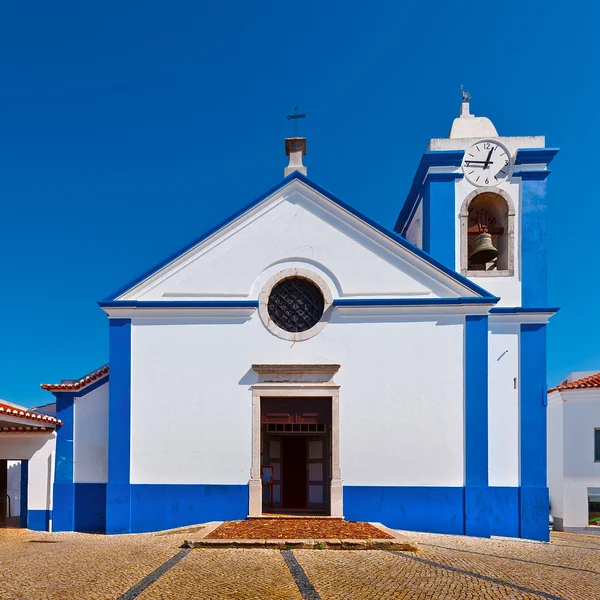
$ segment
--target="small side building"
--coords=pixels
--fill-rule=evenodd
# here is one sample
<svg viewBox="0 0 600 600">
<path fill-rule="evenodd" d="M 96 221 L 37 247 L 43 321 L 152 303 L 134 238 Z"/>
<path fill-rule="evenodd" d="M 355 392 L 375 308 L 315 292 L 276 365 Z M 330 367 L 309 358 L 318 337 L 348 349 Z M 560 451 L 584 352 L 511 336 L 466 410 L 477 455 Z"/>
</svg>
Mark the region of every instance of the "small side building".
<svg viewBox="0 0 600 600">
<path fill-rule="evenodd" d="M 54 479 L 56 437 L 55 427 L 62 423 L 59 418 L 0 399 L 0 527 L 25 527 L 36 530 L 49 530 L 51 526 L 52 504 L 52 487 Z"/>
<path fill-rule="evenodd" d="M 578 372 L 571 374 L 556 387 L 548 391 L 548 479 L 551 507 L 555 529 L 574 532 L 595 528 L 600 532 L 600 372 Z"/>
</svg>

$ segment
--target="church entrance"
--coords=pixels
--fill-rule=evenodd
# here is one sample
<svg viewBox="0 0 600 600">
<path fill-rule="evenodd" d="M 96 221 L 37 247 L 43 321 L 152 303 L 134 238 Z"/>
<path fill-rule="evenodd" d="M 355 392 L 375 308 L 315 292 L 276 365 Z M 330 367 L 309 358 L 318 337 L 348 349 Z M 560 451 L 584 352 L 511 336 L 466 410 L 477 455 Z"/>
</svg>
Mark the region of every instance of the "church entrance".
<svg viewBox="0 0 600 600">
<path fill-rule="evenodd" d="M 262 513 L 307 514 L 330 514 L 331 452 L 331 398 L 261 398 L 261 477 L 263 485 L 262 501 Z"/>
</svg>

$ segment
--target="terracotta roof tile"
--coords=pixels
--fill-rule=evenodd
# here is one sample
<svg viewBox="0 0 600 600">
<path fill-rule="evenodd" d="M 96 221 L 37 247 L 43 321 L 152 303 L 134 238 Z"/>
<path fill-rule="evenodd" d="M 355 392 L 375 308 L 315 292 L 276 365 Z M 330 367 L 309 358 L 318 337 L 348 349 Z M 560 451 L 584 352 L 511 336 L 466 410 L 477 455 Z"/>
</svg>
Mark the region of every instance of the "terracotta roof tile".
<svg viewBox="0 0 600 600">
<path fill-rule="evenodd" d="M 600 388 L 600 373 L 596 373 L 596 374 L 573 381 L 569 383 L 562 383 L 555 387 L 548 390 L 548 394 L 554 391 L 573 389 Z"/>
<path fill-rule="evenodd" d="M 75 380 L 64 380 L 58 384 L 41 384 L 42 389 L 50 391 L 77 391 L 82 389 L 99 379 L 103 377 L 109 373 L 109 365 L 105 365 L 91 372 L 79 379 Z"/>
<path fill-rule="evenodd" d="M 21 406 L 0 402 L 0 418 L 5 415 L 39 422 L 39 426 L 48 425 L 61 425 L 62 421 L 54 417 L 41 414 Z"/>
</svg>

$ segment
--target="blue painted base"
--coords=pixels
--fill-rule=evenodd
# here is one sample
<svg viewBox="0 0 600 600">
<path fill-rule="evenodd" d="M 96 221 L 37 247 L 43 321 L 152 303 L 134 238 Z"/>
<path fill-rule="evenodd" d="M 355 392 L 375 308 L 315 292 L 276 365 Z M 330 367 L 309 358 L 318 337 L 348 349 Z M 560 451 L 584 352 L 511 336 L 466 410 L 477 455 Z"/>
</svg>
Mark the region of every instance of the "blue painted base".
<svg viewBox="0 0 600 600">
<path fill-rule="evenodd" d="M 461 534 L 485 537 L 496 535 L 547 541 L 549 536 L 548 525 L 548 488 L 486 487 L 404 487 L 370 486 L 343 486 L 344 515 L 347 520 L 378 521 L 392 528 L 436 533 Z"/>
<path fill-rule="evenodd" d="M 74 530 L 79 532 L 100 533 L 105 533 L 106 527 L 106 484 L 98 483 L 75 483 L 75 507 Z"/>
<path fill-rule="evenodd" d="M 520 487 L 520 537 L 544 541 L 549 541 L 549 493 L 548 488 L 543 487 Z"/>
<path fill-rule="evenodd" d="M 513 487 L 489 487 L 489 494 L 490 516 L 490 531 L 491 535 L 495 535 L 509 537 L 519 537 L 519 488 Z"/>
<path fill-rule="evenodd" d="M 129 533 L 131 530 L 130 518 L 131 520 L 130 509 L 130 490 L 131 486 L 128 484 L 114 484 L 108 483 L 106 486 L 106 524 L 105 531 L 110 534 Z"/>
<path fill-rule="evenodd" d="M 391 528 L 418 531 L 454 534 L 464 534 L 463 487 L 398 487 L 376 486 L 344 486 L 343 491 L 344 515 L 347 520 L 368 521 L 380 522 Z"/>
<path fill-rule="evenodd" d="M 52 511 L 48 510 L 31 510 L 31 509 L 27 511 L 28 518 L 27 519 L 27 525 L 30 530 L 43 531 L 49 531 L 50 521 L 52 515 Z"/>
<path fill-rule="evenodd" d="M 74 531 L 74 483 L 55 483 L 53 489 L 53 531 Z"/>
<path fill-rule="evenodd" d="M 215 520 L 234 520 L 247 518 L 249 490 L 247 485 L 183 485 L 131 485 L 131 532 L 135 533 L 155 531 Z"/>
<path fill-rule="evenodd" d="M 489 487 L 475 487 L 469 486 L 464 488 L 465 493 L 464 502 L 465 524 L 465 534 L 471 536 L 490 538 L 490 532 Z"/>
</svg>

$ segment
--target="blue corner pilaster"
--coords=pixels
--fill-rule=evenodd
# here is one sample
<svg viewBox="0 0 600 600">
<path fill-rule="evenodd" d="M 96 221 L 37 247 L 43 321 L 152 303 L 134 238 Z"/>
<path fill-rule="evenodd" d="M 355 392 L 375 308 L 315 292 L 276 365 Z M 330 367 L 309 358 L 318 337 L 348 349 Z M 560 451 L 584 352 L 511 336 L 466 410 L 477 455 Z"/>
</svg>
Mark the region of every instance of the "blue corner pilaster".
<svg viewBox="0 0 600 600">
<path fill-rule="evenodd" d="M 29 468 L 29 460 L 22 460 L 21 463 L 20 497 L 20 522 L 19 526 L 22 528 L 28 528 L 28 482 L 29 478 L 28 474 Z"/>
<path fill-rule="evenodd" d="M 462 177 L 461 173 L 433 173 L 427 175 L 423 197 L 423 250 L 448 268 L 454 270 L 456 266 L 455 249 L 455 233 L 456 221 L 455 198 L 455 181 Z"/>
<path fill-rule="evenodd" d="M 55 470 L 53 494 L 52 527 L 53 531 L 74 531 L 74 473 L 73 454 L 74 446 L 73 442 L 74 436 L 74 394 L 67 392 L 55 392 L 56 402 L 56 417 L 63 422 L 56 430 L 56 449 Z"/>
<path fill-rule="evenodd" d="M 546 476 L 546 445 L 547 441 L 546 422 L 547 393 L 546 386 L 546 324 L 522 324 L 520 334 L 520 498 L 519 506 L 520 512 L 520 537 L 544 541 L 549 541 L 549 495 Z"/>
<path fill-rule="evenodd" d="M 521 177 L 522 219 L 522 307 L 540 307 L 547 306 L 547 209 L 546 198 L 548 170 L 539 171 L 522 171 L 514 174 Z"/>
<path fill-rule="evenodd" d="M 488 483 L 488 316 L 466 316 L 465 333 L 465 495 L 464 501 L 465 521 L 465 534 L 480 537 L 490 537 L 490 503 Z"/>
<path fill-rule="evenodd" d="M 110 383 L 109 392 L 109 441 L 108 464 L 108 482 L 106 488 L 106 533 L 113 534 L 131 532 L 130 497 L 130 448 L 131 352 L 131 319 L 109 319 L 109 330 Z"/>
</svg>

